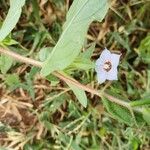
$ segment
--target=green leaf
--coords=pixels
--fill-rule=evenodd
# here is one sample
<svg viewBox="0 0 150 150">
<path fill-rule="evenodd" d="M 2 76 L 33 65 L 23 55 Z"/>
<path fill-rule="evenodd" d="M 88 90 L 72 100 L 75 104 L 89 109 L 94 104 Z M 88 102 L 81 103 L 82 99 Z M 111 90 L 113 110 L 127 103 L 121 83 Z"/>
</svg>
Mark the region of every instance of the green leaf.
<svg viewBox="0 0 150 150">
<path fill-rule="evenodd" d="M 146 97 L 140 100 L 135 100 L 137 101 L 130 102 L 130 105 L 133 107 L 145 105 L 150 105 L 150 97 Z"/>
<path fill-rule="evenodd" d="M 65 100 L 68 99 L 68 96 L 64 94 L 61 94 L 63 95 L 59 95 L 58 97 L 55 97 L 49 100 L 50 99 L 46 99 L 44 102 L 44 108 L 47 108 L 50 113 L 51 111 L 51 114 L 55 113 L 60 107 L 60 106 L 64 104 Z"/>
<path fill-rule="evenodd" d="M 133 137 L 130 142 L 130 149 L 133 150 L 138 150 L 138 148 L 140 144 L 140 142 L 138 138 L 134 137 Z"/>
<path fill-rule="evenodd" d="M 103 103 L 107 110 L 113 117 L 126 124 L 131 126 L 132 124 L 133 126 L 133 120 L 132 116 L 129 111 L 128 109 L 124 108 L 121 106 L 117 104 L 111 102 L 107 99 L 103 97 L 103 99 L 102 97 Z"/>
<path fill-rule="evenodd" d="M 150 125 L 150 108 L 143 108 L 142 112 L 143 116 L 143 119 L 148 123 L 146 124 Z"/>
<path fill-rule="evenodd" d="M 90 60 L 92 59 L 90 59 L 92 55 L 95 48 L 95 44 L 96 44 L 95 42 L 91 44 L 90 47 L 87 48 L 84 52 L 80 53 L 78 57 L 74 60 L 75 61 L 64 70 L 67 71 L 72 71 L 77 69 L 80 70 L 80 69 L 83 70 L 87 71 L 87 70 L 95 68 L 95 63 Z"/>
<path fill-rule="evenodd" d="M 0 30 L 0 41 L 3 41 L 7 35 L 11 32 L 16 25 L 20 17 L 21 13 L 22 6 L 24 5 L 25 1 L 26 0 L 10 0 L 10 8 L 7 15 L 5 20 L 4 21 L 2 26 Z"/>
<path fill-rule="evenodd" d="M 85 70 L 86 71 L 95 67 L 95 63 L 90 60 L 85 58 L 77 57 L 73 63 L 68 67 L 70 68 L 66 68 L 70 70 L 72 69 L 75 70 L 73 69 L 78 69 Z"/>
<path fill-rule="evenodd" d="M 67 83 L 68 85 L 76 96 L 79 101 L 82 105 L 84 107 L 88 106 L 87 105 L 87 98 L 84 90 L 79 89 L 78 87 L 68 82 Z"/>
<path fill-rule="evenodd" d="M 27 86 L 28 87 L 27 91 L 28 91 L 33 100 L 35 100 L 35 93 L 33 85 L 33 81 L 35 76 L 39 70 L 39 68 L 33 67 L 29 73 L 26 73 L 25 77 Z"/>
<path fill-rule="evenodd" d="M 150 35 L 149 35 L 142 40 L 138 49 L 139 50 L 139 54 L 142 59 L 145 63 L 150 63 Z"/>
<path fill-rule="evenodd" d="M 41 62 L 42 60 L 42 62 L 46 60 L 51 51 L 52 51 L 53 47 L 43 47 L 45 48 L 40 49 L 39 54 L 39 58 Z"/>
<path fill-rule="evenodd" d="M 121 45 L 125 48 L 126 48 L 128 52 L 132 51 L 130 49 L 128 37 L 122 38 L 124 37 L 120 37 L 122 36 L 117 32 L 114 32 L 112 35 L 115 40 Z"/>
<path fill-rule="evenodd" d="M 15 87 L 16 85 L 20 84 L 19 76 L 16 74 L 10 74 L 6 76 L 5 83 L 11 88 Z"/>
<path fill-rule="evenodd" d="M 87 97 L 84 90 L 80 89 L 76 86 L 70 83 L 71 82 L 66 82 L 67 84 L 71 89 L 79 101 L 81 103 L 83 107 L 86 107 L 87 105 Z M 62 74 L 68 78 L 70 78 L 68 75 L 63 72 L 60 73 Z"/>
<path fill-rule="evenodd" d="M 133 113 L 135 114 L 131 114 L 131 110 L 130 112 L 127 108 L 124 108 L 124 107 L 112 102 L 107 99 L 108 98 L 103 97 L 102 100 L 104 105 L 109 113 L 115 118 L 121 122 L 122 122 L 130 126 L 134 125 L 135 122 L 135 120 L 138 125 L 142 125 L 145 121 L 144 122 L 143 116 L 140 110 L 136 109 L 132 111 L 134 111 Z M 106 91 L 108 92 L 115 97 L 122 99 L 123 98 L 119 95 L 115 93 L 115 94 L 111 91 Z"/>
<path fill-rule="evenodd" d="M 60 82 L 59 79 L 51 74 L 47 76 L 46 75 L 46 79 L 51 82 L 51 86 L 55 86 Z"/>
<path fill-rule="evenodd" d="M 64 143 L 66 145 L 70 143 L 70 147 L 69 148 L 69 149 L 74 150 L 81 150 L 80 145 L 79 147 L 78 143 L 76 143 L 73 139 L 71 143 L 70 142 L 71 139 L 72 138 L 67 135 L 60 132 L 58 136 L 62 143 Z M 66 147 L 66 149 L 67 149 L 67 148 Z"/>
<path fill-rule="evenodd" d="M 18 44 L 18 42 L 12 39 L 11 36 L 7 36 L 2 42 L 0 42 L 1 45 L 6 45 L 11 46 L 9 45 L 14 45 Z"/>
<path fill-rule="evenodd" d="M 2 73 L 2 74 L 6 74 L 8 70 L 9 70 L 13 63 L 13 59 L 11 57 L 3 55 L 1 55 L 0 60 L 0 69 Z"/>
<path fill-rule="evenodd" d="M 95 50 L 95 47 L 96 43 L 94 41 L 90 46 L 90 47 L 85 50 L 85 51 L 78 56 L 81 58 L 83 58 L 90 59 L 92 55 L 94 50 Z"/>
<path fill-rule="evenodd" d="M 67 18 L 64 26 L 64 30 L 58 42 L 49 56 L 45 62 L 44 63 L 41 72 L 42 75 L 46 76 L 52 72 L 56 70 L 62 70 L 64 69 L 73 62 L 80 52 L 81 47 L 82 48 L 87 32 L 89 26 L 92 21 L 97 20 L 102 21 L 102 20 L 105 16 L 109 8 L 107 0 L 80 0 L 74 0 L 74 1 L 67 15 Z"/>
</svg>

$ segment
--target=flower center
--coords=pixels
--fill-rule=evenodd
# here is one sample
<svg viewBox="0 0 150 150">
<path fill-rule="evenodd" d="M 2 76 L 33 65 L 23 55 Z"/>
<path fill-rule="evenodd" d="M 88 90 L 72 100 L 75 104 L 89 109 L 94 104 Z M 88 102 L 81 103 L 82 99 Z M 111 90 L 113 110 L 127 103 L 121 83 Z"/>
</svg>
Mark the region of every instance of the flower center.
<svg viewBox="0 0 150 150">
<path fill-rule="evenodd" d="M 111 62 L 110 61 L 106 61 L 103 66 L 103 69 L 108 72 L 109 71 L 111 70 L 112 66 Z"/>
</svg>

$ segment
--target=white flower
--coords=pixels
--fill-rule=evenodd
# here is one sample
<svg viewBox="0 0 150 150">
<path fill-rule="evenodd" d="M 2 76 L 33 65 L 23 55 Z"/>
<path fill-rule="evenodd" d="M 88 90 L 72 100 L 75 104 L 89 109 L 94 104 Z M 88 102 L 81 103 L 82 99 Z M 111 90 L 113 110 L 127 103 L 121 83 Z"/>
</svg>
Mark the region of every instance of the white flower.
<svg viewBox="0 0 150 150">
<path fill-rule="evenodd" d="M 97 58 L 96 65 L 95 69 L 97 73 L 98 83 L 100 83 L 100 84 L 106 81 L 107 80 L 118 80 L 117 75 L 117 67 L 119 63 L 120 57 L 122 55 L 112 53 L 108 50 L 105 48 L 98 59 Z"/>
</svg>

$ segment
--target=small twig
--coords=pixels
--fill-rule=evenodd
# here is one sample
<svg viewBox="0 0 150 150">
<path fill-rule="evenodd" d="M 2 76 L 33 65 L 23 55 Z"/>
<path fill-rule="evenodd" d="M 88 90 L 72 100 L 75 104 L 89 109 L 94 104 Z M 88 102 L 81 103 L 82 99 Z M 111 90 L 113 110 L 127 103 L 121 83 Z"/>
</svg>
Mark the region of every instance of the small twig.
<svg viewBox="0 0 150 150">
<path fill-rule="evenodd" d="M 83 90 L 98 96 L 100 97 L 104 96 L 105 97 L 110 101 L 114 103 L 118 104 L 129 109 L 130 110 L 131 108 L 129 104 L 129 103 L 126 102 L 112 96 L 105 92 L 101 92 L 101 93 L 98 91 L 92 88 L 87 86 L 80 83 L 74 79 L 69 77 L 64 76 L 64 75 L 57 71 L 56 71 L 52 73 L 53 75 L 66 82 L 68 82 L 74 85 Z M 12 51 L 5 49 L 1 47 L 0 48 L 0 53 L 2 53 L 3 54 L 11 57 L 18 61 L 31 65 L 41 68 L 42 68 L 42 62 L 34 60 L 35 59 L 28 58 L 20 55 Z"/>
<path fill-rule="evenodd" d="M 5 49 L 1 47 L 0 48 L 0 53 L 4 53 L 3 54 L 11 57 L 18 61 L 28 64 L 30 64 L 34 66 L 39 67 L 41 68 L 42 66 L 42 62 L 37 61 L 30 58 L 25 57 L 16 53 L 5 48 Z"/>
</svg>

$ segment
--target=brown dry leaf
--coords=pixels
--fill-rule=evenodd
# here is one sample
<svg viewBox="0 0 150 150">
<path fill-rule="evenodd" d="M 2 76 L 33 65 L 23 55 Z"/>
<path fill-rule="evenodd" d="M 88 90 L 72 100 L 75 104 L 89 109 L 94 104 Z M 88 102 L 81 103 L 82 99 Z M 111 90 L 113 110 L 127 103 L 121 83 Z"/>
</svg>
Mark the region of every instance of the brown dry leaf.
<svg viewBox="0 0 150 150">
<path fill-rule="evenodd" d="M 34 138 L 35 134 L 33 133 L 32 135 L 28 136 L 23 134 L 19 132 L 11 131 L 12 132 L 7 132 L 7 136 L 9 136 L 4 140 L 8 141 L 9 141 L 9 142 L 6 148 L 10 149 L 11 148 L 14 150 L 21 150 L 19 149 L 23 150 L 24 145 L 29 141 Z"/>
<path fill-rule="evenodd" d="M 7 125 L 10 125 L 12 127 L 20 125 L 20 122 L 24 120 L 27 120 L 28 116 L 31 120 L 31 115 L 26 116 L 26 118 L 22 118 L 24 117 L 21 112 L 22 112 L 23 108 L 24 110 L 25 108 L 28 113 L 28 108 L 32 108 L 33 106 L 33 105 L 27 102 L 28 103 L 20 101 L 18 101 L 20 100 L 16 98 L 18 97 L 14 97 L 6 96 L 6 95 L 2 97 L 0 101 L 0 121 Z"/>
<path fill-rule="evenodd" d="M 38 123 L 36 126 L 37 130 L 36 139 L 40 140 L 42 137 L 42 136 L 46 134 L 47 130 L 45 129 L 43 124 L 42 123 Z"/>
<path fill-rule="evenodd" d="M 45 24 L 51 25 L 56 19 L 56 14 L 55 14 L 52 6 L 50 2 L 46 0 L 40 0 L 39 5 L 41 12 L 40 13 L 41 19 L 42 17 L 42 22 Z"/>
<path fill-rule="evenodd" d="M 101 41 L 104 37 L 109 31 L 108 21 L 106 19 L 104 23 L 103 23 L 97 38 L 98 41 Z"/>
<path fill-rule="evenodd" d="M 101 119 L 101 117 L 104 113 L 104 108 L 102 104 L 98 104 L 100 105 L 97 105 L 95 109 L 97 110 L 97 114 Z"/>
</svg>

